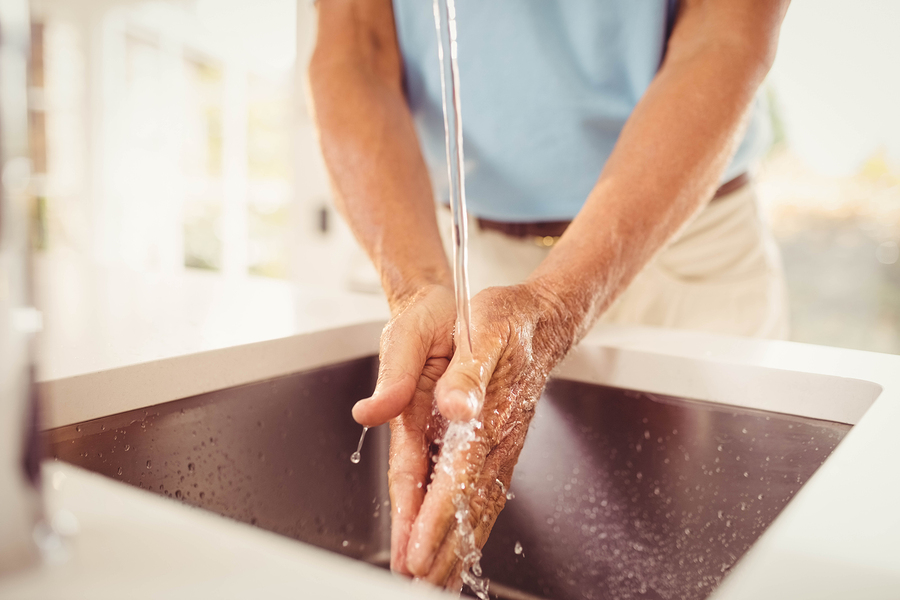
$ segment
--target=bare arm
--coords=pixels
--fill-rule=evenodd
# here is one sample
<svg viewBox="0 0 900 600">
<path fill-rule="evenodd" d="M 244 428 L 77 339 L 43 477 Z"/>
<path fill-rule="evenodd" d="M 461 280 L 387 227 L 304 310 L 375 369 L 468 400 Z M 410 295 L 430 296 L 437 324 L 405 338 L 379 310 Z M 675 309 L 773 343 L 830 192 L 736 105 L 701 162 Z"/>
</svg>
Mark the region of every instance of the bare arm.
<svg viewBox="0 0 900 600">
<path fill-rule="evenodd" d="M 455 313 L 450 272 L 437 228 L 431 185 L 402 88 L 402 65 L 394 24 L 391 0 L 323 0 L 318 3 L 318 36 L 309 74 L 321 147 L 329 170 L 338 207 L 377 268 L 394 316 L 381 336 L 378 383 L 371 398 L 360 401 L 353 409 L 354 419 L 370 427 L 391 420 L 391 453 L 389 477 L 392 517 L 391 567 L 396 571 L 408 574 L 406 552 L 411 528 L 425 495 L 424 481 L 430 467 L 430 445 L 437 431 L 433 410 L 434 388 L 452 358 Z"/>
<path fill-rule="evenodd" d="M 780 25 L 788 4 L 787 0 L 689 0 L 682 3 L 664 63 L 625 126 L 615 148 L 580 214 L 542 265 L 533 273 L 533 280 L 541 282 L 581 318 L 577 339 L 624 289 L 646 263 L 712 195 L 733 151 L 741 138 L 752 101 L 774 58 Z"/>
<path fill-rule="evenodd" d="M 318 3 L 318 36 L 309 71 L 316 123 L 324 156 L 331 178 L 338 207 L 379 271 L 385 291 L 394 310 L 421 288 L 430 284 L 452 285 L 447 261 L 438 235 L 431 185 L 402 88 L 402 66 L 390 0 L 328 0 Z"/>
</svg>

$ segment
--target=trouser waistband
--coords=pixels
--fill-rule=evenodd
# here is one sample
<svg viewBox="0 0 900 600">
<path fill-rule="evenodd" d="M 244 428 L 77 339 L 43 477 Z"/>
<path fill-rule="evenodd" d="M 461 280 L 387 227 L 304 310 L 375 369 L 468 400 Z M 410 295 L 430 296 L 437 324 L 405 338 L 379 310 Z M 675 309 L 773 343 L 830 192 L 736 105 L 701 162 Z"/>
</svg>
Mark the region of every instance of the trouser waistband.
<svg viewBox="0 0 900 600">
<path fill-rule="evenodd" d="M 514 222 L 498 221 L 476 217 L 476 222 L 479 228 L 483 230 L 496 231 L 515 238 L 534 238 L 539 245 L 551 246 L 561 236 L 572 220 L 560 221 Z M 717 189 L 711 201 L 715 200 L 732 193 L 742 188 L 750 182 L 749 174 L 745 172 L 725 183 Z"/>
</svg>

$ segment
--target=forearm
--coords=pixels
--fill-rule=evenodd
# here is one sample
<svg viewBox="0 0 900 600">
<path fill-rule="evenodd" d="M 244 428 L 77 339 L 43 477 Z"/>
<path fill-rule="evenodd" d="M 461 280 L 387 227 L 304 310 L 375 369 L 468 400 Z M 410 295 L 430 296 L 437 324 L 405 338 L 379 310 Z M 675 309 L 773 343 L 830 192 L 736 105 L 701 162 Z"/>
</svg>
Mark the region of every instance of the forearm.
<svg viewBox="0 0 900 600">
<path fill-rule="evenodd" d="M 769 37 L 748 43 L 704 31 L 715 24 L 702 21 L 703 14 L 693 14 L 680 21 L 674 32 L 666 60 L 621 133 L 616 146 L 586 204 L 544 263 L 531 276 L 570 310 L 574 339 L 578 339 L 626 287 L 643 267 L 712 196 L 729 159 L 740 140 L 754 95 L 770 66 L 775 44 Z M 773 28 L 767 33 L 775 38 L 783 11 L 779 11 Z"/>
<path fill-rule="evenodd" d="M 333 36 L 326 42 L 319 43 L 310 68 L 310 81 L 316 122 L 323 154 L 331 179 L 337 206 L 375 265 L 390 303 L 395 309 L 420 288 L 429 284 L 450 284 L 452 280 L 437 228 L 431 184 L 400 84 L 399 63 L 386 65 L 371 57 L 345 25 L 339 31 L 320 16 L 320 34 Z"/>
</svg>

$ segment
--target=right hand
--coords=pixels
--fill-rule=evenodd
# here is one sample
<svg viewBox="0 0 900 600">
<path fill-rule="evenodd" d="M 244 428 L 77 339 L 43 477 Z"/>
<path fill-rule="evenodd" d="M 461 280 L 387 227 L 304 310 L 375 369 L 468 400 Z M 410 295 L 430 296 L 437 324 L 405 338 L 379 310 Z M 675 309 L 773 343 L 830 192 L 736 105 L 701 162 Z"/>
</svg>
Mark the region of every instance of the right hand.
<svg viewBox="0 0 900 600">
<path fill-rule="evenodd" d="M 442 433 L 446 423 L 434 406 L 434 392 L 437 382 L 447 369 L 454 352 L 453 334 L 456 316 L 453 288 L 440 285 L 432 285 L 421 289 L 397 310 L 381 335 L 379 375 L 372 397 L 360 401 L 353 407 L 353 417 L 361 425 L 372 427 L 391 421 L 391 436 L 389 486 L 392 506 L 391 568 L 394 572 L 410 575 L 406 554 L 412 526 L 424 499 L 431 463 L 433 441 Z"/>
</svg>

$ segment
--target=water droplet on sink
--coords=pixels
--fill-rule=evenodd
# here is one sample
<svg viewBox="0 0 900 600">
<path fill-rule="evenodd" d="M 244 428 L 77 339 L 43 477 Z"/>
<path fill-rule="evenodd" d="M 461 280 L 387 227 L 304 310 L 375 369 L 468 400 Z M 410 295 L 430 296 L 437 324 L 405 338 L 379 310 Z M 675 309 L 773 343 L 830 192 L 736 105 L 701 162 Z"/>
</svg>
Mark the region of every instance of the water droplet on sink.
<svg viewBox="0 0 900 600">
<path fill-rule="evenodd" d="M 121 476 L 123 473 L 123 468 L 120 466 L 117 470 L 117 474 Z"/>
<path fill-rule="evenodd" d="M 150 460 L 149 459 L 146 463 L 146 467 L 147 469 L 151 469 L 152 465 Z"/>
<path fill-rule="evenodd" d="M 349 544 L 350 543 L 346 540 L 345 540 L 343 541 L 342 542 L 342 547 L 347 547 Z"/>
<path fill-rule="evenodd" d="M 516 555 L 522 555 L 523 553 L 523 548 L 520 542 L 518 541 L 517 540 L 514 547 L 514 551 Z"/>
<path fill-rule="evenodd" d="M 126 452 L 130 450 L 130 448 L 131 448 L 129 444 L 126 444 L 124 448 L 124 449 Z"/>
<path fill-rule="evenodd" d="M 352 463 L 357 464 L 360 462 L 361 458 L 360 452 L 356 451 L 351 455 L 350 459 Z"/>
<path fill-rule="evenodd" d="M 188 469 L 191 473 L 192 472 L 195 470 L 195 467 L 193 463 L 189 463 L 188 465 Z"/>
</svg>

